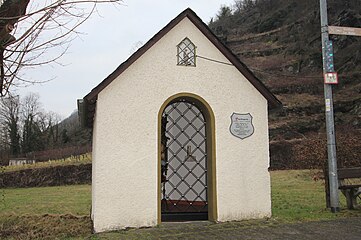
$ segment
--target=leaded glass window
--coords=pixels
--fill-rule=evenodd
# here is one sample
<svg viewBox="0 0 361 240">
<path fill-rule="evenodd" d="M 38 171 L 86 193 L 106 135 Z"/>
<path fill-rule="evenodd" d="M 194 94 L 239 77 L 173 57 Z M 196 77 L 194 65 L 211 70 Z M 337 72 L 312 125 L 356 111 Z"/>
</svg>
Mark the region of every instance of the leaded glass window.
<svg viewBox="0 0 361 240">
<path fill-rule="evenodd" d="M 187 66 L 195 66 L 196 59 L 195 56 L 196 56 L 195 52 L 196 48 L 194 44 L 187 38 L 186 37 L 183 41 L 178 44 L 177 49 L 177 63 L 178 65 Z"/>
</svg>

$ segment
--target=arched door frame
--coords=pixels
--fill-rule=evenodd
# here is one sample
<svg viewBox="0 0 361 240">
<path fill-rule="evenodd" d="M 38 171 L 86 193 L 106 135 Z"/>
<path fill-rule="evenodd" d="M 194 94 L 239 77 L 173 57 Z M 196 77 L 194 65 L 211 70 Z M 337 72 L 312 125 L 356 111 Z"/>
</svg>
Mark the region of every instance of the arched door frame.
<svg viewBox="0 0 361 240">
<path fill-rule="evenodd" d="M 206 142 L 207 150 L 207 181 L 208 189 L 207 187 L 208 195 L 208 221 L 217 221 L 217 212 L 216 177 L 216 155 L 215 132 L 215 119 L 213 111 L 208 103 L 201 97 L 197 95 L 190 93 L 179 93 L 168 98 L 162 105 L 159 111 L 158 116 L 158 151 L 157 172 L 158 170 L 157 189 L 158 200 L 157 206 L 158 218 L 157 220 L 159 225 L 161 222 L 161 193 L 162 195 L 161 186 L 161 123 L 162 115 L 166 107 L 171 103 L 176 101 L 180 99 L 185 99 L 191 102 L 194 102 L 197 107 L 202 110 L 204 116 L 207 123 L 206 126 L 206 132 L 207 138 Z"/>
</svg>

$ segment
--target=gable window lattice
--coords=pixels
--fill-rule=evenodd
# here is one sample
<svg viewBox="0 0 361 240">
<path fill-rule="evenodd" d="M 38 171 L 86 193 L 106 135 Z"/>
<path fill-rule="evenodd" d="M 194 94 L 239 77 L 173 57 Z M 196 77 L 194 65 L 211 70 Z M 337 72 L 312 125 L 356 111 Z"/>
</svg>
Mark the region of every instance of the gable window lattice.
<svg viewBox="0 0 361 240">
<path fill-rule="evenodd" d="M 196 66 L 196 62 L 195 58 L 196 54 L 195 55 L 196 46 L 187 38 L 186 38 L 180 42 L 177 46 L 177 64 L 183 66 Z"/>
</svg>

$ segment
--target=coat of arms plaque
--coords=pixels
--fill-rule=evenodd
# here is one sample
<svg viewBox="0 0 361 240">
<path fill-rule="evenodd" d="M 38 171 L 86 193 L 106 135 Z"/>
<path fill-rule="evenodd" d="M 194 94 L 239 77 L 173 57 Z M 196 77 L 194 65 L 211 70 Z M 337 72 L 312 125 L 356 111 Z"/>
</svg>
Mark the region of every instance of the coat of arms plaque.
<svg viewBox="0 0 361 240">
<path fill-rule="evenodd" d="M 231 120 L 230 131 L 232 135 L 241 139 L 244 139 L 250 136 L 254 133 L 254 127 L 252 122 L 253 116 L 249 113 L 245 114 L 233 113 L 231 116 Z"/>
</svg>

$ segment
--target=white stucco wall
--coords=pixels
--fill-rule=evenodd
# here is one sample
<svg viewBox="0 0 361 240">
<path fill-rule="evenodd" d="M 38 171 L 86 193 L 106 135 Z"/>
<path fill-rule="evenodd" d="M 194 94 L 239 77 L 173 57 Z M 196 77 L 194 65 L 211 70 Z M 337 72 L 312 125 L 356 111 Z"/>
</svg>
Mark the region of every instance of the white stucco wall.
<svg viewBox="0 0 361 240">
<path fill-rule="evenodd" d="M 177 66 L 176 49 L 177 44 L 187 37 L 196 45 L 198 55 L 224 62 L 229 62 L 198 29 L 186 17 L 98 95 L 95 121 L 94 121 L 92 214 L 96 232 L 130 227 L 153 226 L 157 224 L 157 170 L 158 112 L 165 100 L 171 96 L 183 92 L 195 94 L 202 97 L 211 107 L 215 115 L 216 163 L 218 221 L 226 221 L 271 216 L 270 186 L 270 179 L 268 171 L 269 158 L 268 143 L 267 101 L 234 66 L 217 63 L 198 58 L 196 67 Z M 252 136 L 243 140 L 235 137 L 229 132 L 230 118 L 233 112 L 252 114 L 255 131 Z"/>
</svg>

